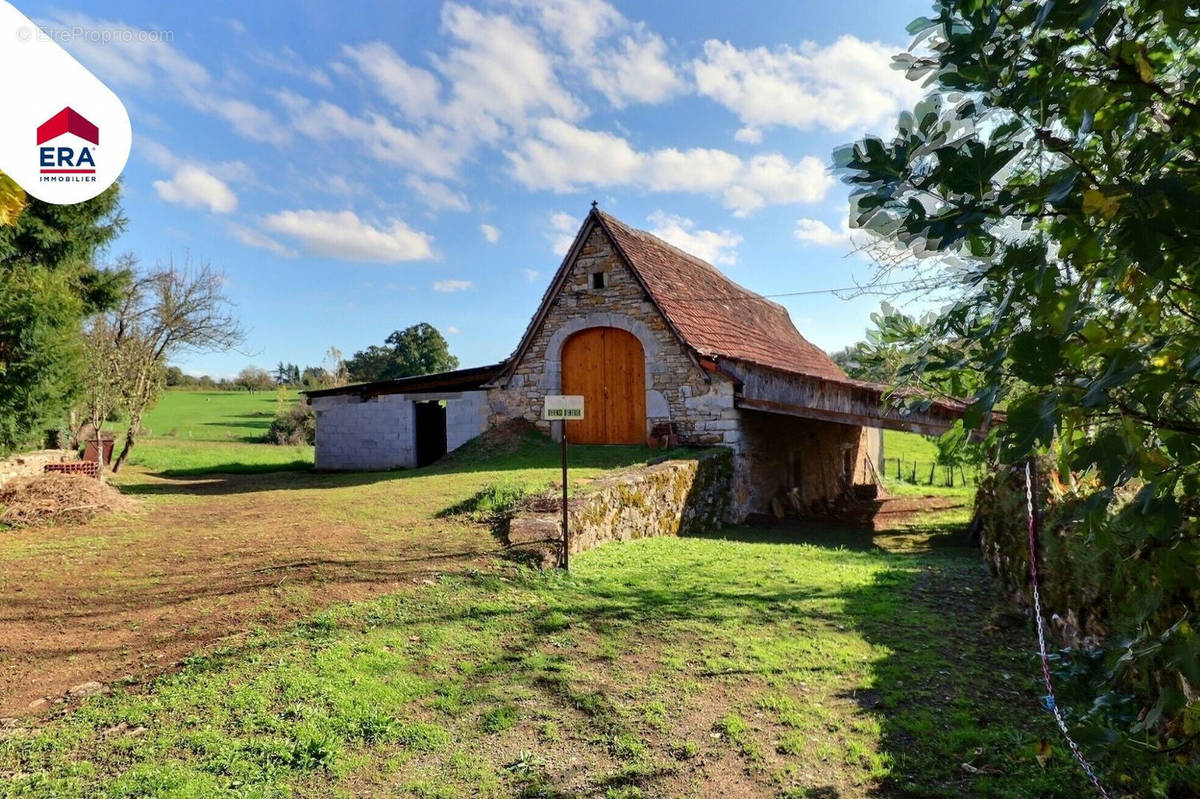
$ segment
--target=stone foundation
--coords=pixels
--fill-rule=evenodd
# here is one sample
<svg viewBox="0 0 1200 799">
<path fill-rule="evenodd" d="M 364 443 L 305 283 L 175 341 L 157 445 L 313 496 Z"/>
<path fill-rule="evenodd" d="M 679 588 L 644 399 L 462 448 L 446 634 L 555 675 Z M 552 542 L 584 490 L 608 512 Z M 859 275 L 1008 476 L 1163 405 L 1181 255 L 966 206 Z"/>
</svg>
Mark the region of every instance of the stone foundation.
<svg viewBox="0 0 1200 799">
<path fill-rule="evenodd" d="M 608 541 L 624 541 L 647 537 L 670 536 L 715 530 L 724 523 L 731 501 L 732 462 L 730 450 L 722 448 L 701 453 L 695 459 L 680 459 L 624 471 L 597 481 L 582 495 L 571 499 L 568 504 L 568 522 L 570 533 L 570 553 L 574 555 Z M 556 565 L 561 558 L 561 509 L 553 512 L 520 514 L 511 521 L 508 530 L 508 544 L 516 551 L 528 554 L 546 567 Z"/>
<path fill-rule="evenodd" d="M 74 462 L 79 460 L 78 453 L 72 450 L 61 450 L 56 449 L 34 451 L 13 456 L 0 462 L 0 488 L 15 478 L 33 476 L 43 473 L 45 465 L 53 463 Z"/>
</svg>

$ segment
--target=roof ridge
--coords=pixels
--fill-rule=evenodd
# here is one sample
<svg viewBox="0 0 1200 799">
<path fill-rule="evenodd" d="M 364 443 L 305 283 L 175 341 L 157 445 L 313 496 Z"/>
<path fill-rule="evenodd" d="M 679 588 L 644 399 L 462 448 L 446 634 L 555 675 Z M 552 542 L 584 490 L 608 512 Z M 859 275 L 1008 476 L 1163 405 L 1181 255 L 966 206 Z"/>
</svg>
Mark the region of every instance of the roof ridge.
<svg viewBox="0 0 1200 799">
<path fill-rule="evenodd" d="M 845 378 L 845 373 L 824 351 L 805 338 L 795 326 L 786 307 L 737 283 L 714 266 L 649 232 L 632 227 L 598 208 L 592 208 L 591 216 L 609 236 L 627 264 L 679 338 L 695 353 L 709 357 L 725 357 L 781 368 L 798 374 Z"/>
<path fill-rule="evenodd" d="M 785 306 L 736 282 L 714 265 L 650 232 L 630 225 L 602 210 L 596 208 L 596 212 L 605 222 L 618 225 L 630 234 L 642 239 L 649 239 L 656 245 L 664 247 L 676 254 L 709 271 L 728 288 L 736 292 L 768 303 L 785 311 Z M 712 300 L 718 300 L 723 298 L 715 297 Z"/>
</svg>

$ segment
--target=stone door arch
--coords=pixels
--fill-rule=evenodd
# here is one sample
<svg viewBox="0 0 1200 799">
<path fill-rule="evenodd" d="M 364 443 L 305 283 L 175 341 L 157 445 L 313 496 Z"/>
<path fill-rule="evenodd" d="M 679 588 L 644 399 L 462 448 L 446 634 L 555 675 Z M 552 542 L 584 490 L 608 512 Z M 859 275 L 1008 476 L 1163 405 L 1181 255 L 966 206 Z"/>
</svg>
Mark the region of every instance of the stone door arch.
<svg viewBox="0 0 1200 799">
<path fill-rule="evenodd" d="M 624 330 L 612 327 L 592 327 L 573 334 L 564 343 L 562 351 L 562 394 L 582 394 L 585 398 L 585 420 L 567 423 L 568 440 L 579 443 L 604 444 L 644 444 L 646 436 L 646 394 L 645 355 L 641 343 L 636 336 Z"/>
</svg>

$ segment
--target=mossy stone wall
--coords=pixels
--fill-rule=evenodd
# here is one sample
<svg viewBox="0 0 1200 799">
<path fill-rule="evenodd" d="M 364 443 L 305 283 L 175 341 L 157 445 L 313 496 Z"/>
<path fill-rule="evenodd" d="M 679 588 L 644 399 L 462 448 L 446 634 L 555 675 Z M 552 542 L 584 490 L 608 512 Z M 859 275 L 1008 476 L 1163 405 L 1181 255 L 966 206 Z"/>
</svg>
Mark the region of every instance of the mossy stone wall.
<svg viewBox="0 0 1200 799">
<path fill-rule="evenodd" d="M 723 524 L 731 502 L 732 452 L 724 448 L 714 448 L 693 458 L 668 460 L 657 464 L 625 470 L 599 480 L 568 502 L 568 522 L 570 534 L 570 554 L 575 555 L 605 542 L 705 532 L 717 529 Z M 557 564 L 561 556 L 561 511 L 520 514 L 510 522 L 508 533 L 510 546 L 530 553 L 545 566 Z"/>
</svg>

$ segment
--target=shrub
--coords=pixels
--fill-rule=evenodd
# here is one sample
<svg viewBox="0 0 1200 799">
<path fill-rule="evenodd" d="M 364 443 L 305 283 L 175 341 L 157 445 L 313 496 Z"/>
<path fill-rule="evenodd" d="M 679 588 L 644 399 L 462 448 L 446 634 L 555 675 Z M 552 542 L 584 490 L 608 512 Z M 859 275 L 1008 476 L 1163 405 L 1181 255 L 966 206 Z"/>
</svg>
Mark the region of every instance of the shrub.
<svg viewBox="0 0 1200 799">
<path fill-rule="evenodd" d="M 1109 729 L 1122 729 L 1136 737 L 1155 732 L 1180 753 L 1196 745 L 1197 685 L 1200 680 L 1200 637 L 1189 623 L 1200 603 L 1200 585 L 1195 578 L 1195 545 L 1176 544 L 1174 557 L 1156 561 L 1148 556 L 1155 546 L 1149 518 L 1138 512 L 1147 492 L 1135 481 L 1113 494 L 1111 500 L 1102 504 L 1091 498 L 1095 478 L 1086 474 L 1065 483 L 1059 479 L 1055 459 L 1045 455 L 1037 461 L 1039 579 L 1042 608 L 1051 642 L 1067 649 L 1053 655 L 1065 695 L 1076 694 L 1083 707 L 1098 696 L 1081 718 L 1081 737 L 1095 745 L 1107 740 Z M 1018 468 L 994 472 L 981 481 L 974 504 L 981 521 L 981 541 L 988 566 L 1016 606 L 1029 610 L 1031 594 L 1024 472 Z M 1097 529 L 1112 531 L 1110 538 L 1098 540 Z"/>
<path fill-rule="evenodd" d="M 501 480 L 486 485 L 473 496 L 442 511 L 439 516 L 467 515 L 474 521 L 484 523 L 497 523 L 512 517 L 531 497 L 527 486 L 515 481 Z"/>
<path fill-rule="evenodd" d="M 267 442 L 282 445 L 314 444 L 316 427 L 315 413 L 311 407 L 303 402 L 299 402 L 290 408 L 286 408 L 277 413 L 265 438 Z"/>
</svg>

